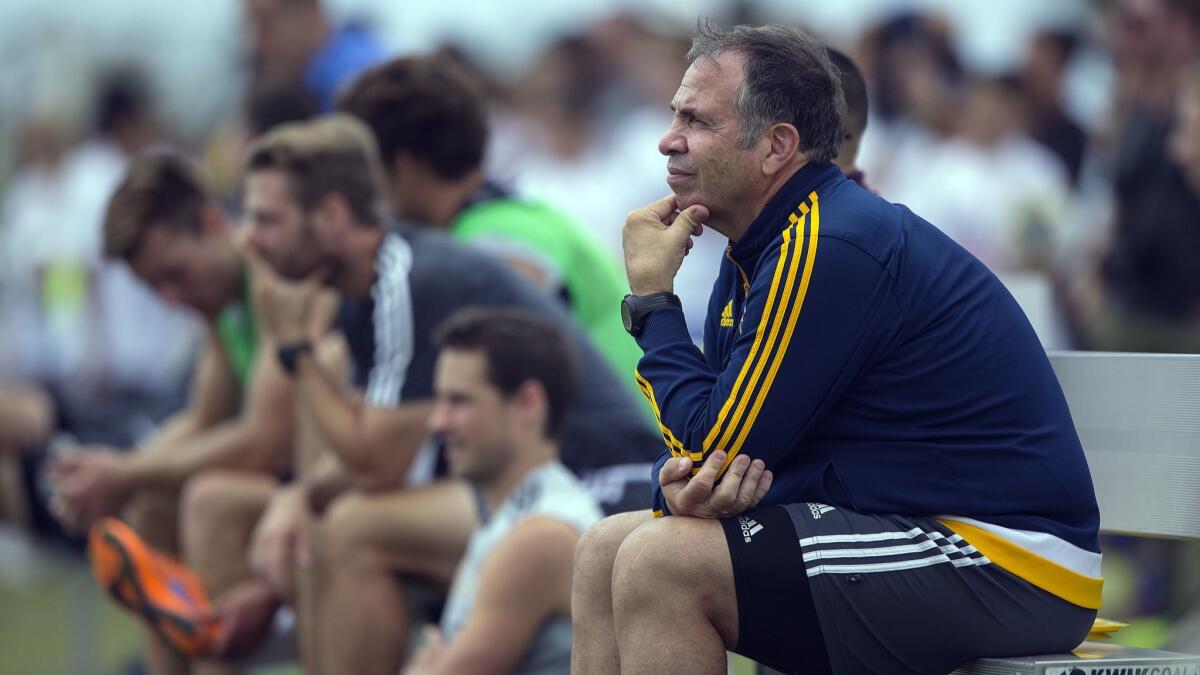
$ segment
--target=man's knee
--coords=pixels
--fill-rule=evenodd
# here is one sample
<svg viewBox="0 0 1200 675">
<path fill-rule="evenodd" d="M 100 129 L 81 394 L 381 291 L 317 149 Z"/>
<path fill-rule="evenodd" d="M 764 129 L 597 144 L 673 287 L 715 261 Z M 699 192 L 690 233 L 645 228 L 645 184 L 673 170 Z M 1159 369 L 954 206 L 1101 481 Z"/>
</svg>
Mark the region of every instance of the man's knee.
<svg viewBox="0 0 1200 675">
<path fill-rule="evenodd" d="M 615 604 L 624 604 L 664 589 L 662 583 L 669 583 L 672 576 L 687 573 L 687 568 L 672 560 L 679 548 L 678 518 L 654 520 L 637 528 L 624 539 L 615 555 L 612 574 L 612 584 Z"/>
<path fill-rule="evenodd" d="M 613 566 L 619 549 L 626 538 L 631 532 L 650 521 L 652 517 L 648 511 L 621 513 L 607 517 L 587 530 L 581 537 L 576 547 L 574 565 L 576 583 L 588 583 L 598 576 L 602 577 L 606 583 L 610 583 Z"/>
<path fill-rule="evenodd" d="M 335 563 L 351 559 L 372 550 L 374 537 L 371 532 L 371 515 L 370 503 L 371 497 L 356 493 L 349 493 L 338 498 L 329 506 L 321 520 L 317 530 L 317 555 L 327 563 Z"/>
<path fill-rule="evenodd" d="M 275 480 L 269 476 L 244 472 L 216 470 L 202 473 L 190 479 L 185 485 L 180 500 L 180 505 L 185 530 L 243 525 L 247 528 L 258 519 L 267 505 L 276 486 Z"/>
<path fill-rule="evenodd" d="M 719 521 L 680 517 L 656 519 L 639 527 L 626 537 L 616 555 L 612 579 L 614 609 L 618 614 L 637 611 L 651 607 L 664 597 L 679 600 L 691 598 L 703 612 L 711 616 L 724 607 L 719 604 L 732 598 L 732 571 Z"/>
<path fill-rule="evenodd" d="M 184 487 L 180 502 L 184 520 L 193 523 L 209 525 L 218 525 L 226 519 L 234 505 L 231 500 L 234 489 L 231 484 L 237 477 L 235 473 L 223 471 L 213 471 L 200 474 L 188 480 Z"/>
</svg>

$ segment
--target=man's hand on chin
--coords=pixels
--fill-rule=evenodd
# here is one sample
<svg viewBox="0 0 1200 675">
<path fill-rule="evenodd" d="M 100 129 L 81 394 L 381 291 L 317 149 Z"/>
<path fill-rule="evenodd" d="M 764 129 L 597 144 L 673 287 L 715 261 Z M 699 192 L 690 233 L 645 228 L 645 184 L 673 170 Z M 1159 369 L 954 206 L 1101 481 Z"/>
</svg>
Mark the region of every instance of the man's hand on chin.
<svg viewBox="0 0 1200 675">
<path fill-rule="evenodd" d="M 626 269 L 631 291 L 636 295 L 673 291 L 673 279 L 692 245 L 691 237 L 702 234 L 702 223 L 709 216 L 708 208 L 698 204 L 690 206 L 681 212 L 677 210 L 676 198 L 671 195 L 633 211 L 628 215 L 622 233 Z"/>
</svg>

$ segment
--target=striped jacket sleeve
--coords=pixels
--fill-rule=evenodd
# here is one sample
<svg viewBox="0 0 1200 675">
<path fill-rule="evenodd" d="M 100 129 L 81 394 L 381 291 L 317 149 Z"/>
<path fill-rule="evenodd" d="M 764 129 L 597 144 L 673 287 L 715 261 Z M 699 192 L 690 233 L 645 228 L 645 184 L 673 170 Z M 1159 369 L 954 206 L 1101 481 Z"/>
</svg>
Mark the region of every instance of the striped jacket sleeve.
<svg viewBox="0 0 1200 675">
<path fill-rule="evenodd" d="M 410 245 L 398 235 L 389 232 L 384 238 L 376 267 L 379 278 L 371 291 L 374 302 L 373 319 L 375 350 L 373 366 L 369 375 L 363 402 L 372 407 L 393 408 L 399 405 L 415 347 L 412 295 L 408 276 L 412 265 L 412 253 Z"/>
<path fill-rule="evenodd" d="M 667 449 L 658 459 L 653 478 L 655 515 L 667 512 L 658 483 L 658 471 L 671 456 L 690 456 L 697 466 L 711 453 L 719 449 L 728 453 L 721 473 L 739 453 L 764 460 L 769 470 L 798 444 L 855 377 L 880 338 L 873 327 L 877 314 L 898 312 L 887 272 L 879 262 L 843 239 L 819 236 L 819 206 L 791 221 L 763 255 L 747 294 L 742 325 L 716 329 L 739 331 L 723 369 L 713 368 L 690 342 L 681 312 L 672 308 L 651 313 L 639 342 L 645 352 L 638 368 L 638 383 L 658 418 Z"/>
</svg>

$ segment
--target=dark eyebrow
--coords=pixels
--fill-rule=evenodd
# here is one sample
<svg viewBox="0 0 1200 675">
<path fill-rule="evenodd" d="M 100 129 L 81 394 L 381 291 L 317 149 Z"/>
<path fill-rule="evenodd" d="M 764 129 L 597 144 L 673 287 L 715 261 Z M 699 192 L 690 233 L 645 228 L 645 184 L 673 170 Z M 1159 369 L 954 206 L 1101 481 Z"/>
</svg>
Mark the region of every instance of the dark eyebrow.
<svg viewBox="0 0 1200 675">
<path fill-rule="evenodd" d="M 696 119 L 700 119 L 696 113 L 695 109 L 689 106 L 684 106 L 681 108 L 677 108 L 675 104 L 671 103 L 669 107 L 672 111 L 689 118 Z"/>
</svg>

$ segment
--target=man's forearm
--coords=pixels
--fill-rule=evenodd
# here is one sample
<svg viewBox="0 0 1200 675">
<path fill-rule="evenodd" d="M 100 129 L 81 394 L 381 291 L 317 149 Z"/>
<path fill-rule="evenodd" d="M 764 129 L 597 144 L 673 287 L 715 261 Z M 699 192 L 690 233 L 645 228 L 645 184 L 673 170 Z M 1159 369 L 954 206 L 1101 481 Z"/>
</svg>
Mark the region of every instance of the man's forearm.
<svg viewBox="0 0 1200 675">
<path fill-rule="evenodd" d="M 227 469 L 272 472 L 284 469 L 289 461 L 286 439 L 276 439 L 262 433 L 246 420 L 234 419 L 202 431 L 191 430 L 186 421 L 168 427 L 149 444 L 129 458 L 130 480 L 136 486 L 177 487 L 199 472 L 210 469 Z"/>
<path fill-rule="evenodd" d="M 361 429 L 361 407 L 348 399 L 343 390 L 324 370 L 310 351 L 300 356 L 297 365 L 296 378 L 301 414 L 307 415 L 324 441 L 343 463 L 352 468 L 365 460 L 359 451 L 358 433 Z"/>
<path fill-rule="evenodd" d="M 351 400 L 337 384 L 310 355 L 305 355 L 298 364 L 297 381 L 302 411 L 314 424 L 320 437 L 336 455 L 357 485 L 364 489 L 373 489 L 394 484 L 404 474 L 426 435 L 426 425 L 431 406 L 429 402 L 406 403 L 396 408 L 372 408 Z"/>
<path fill-rule="evenodd" d="M 169 455 L 173 448 L 205 430 L 197 421 L 195 416 L 190 409 L 184 409 L 167 420 L 158 431 L 147 439 L 133 451 L 136 456 L 144 456 L 148 458 Z"/>
</svg>

